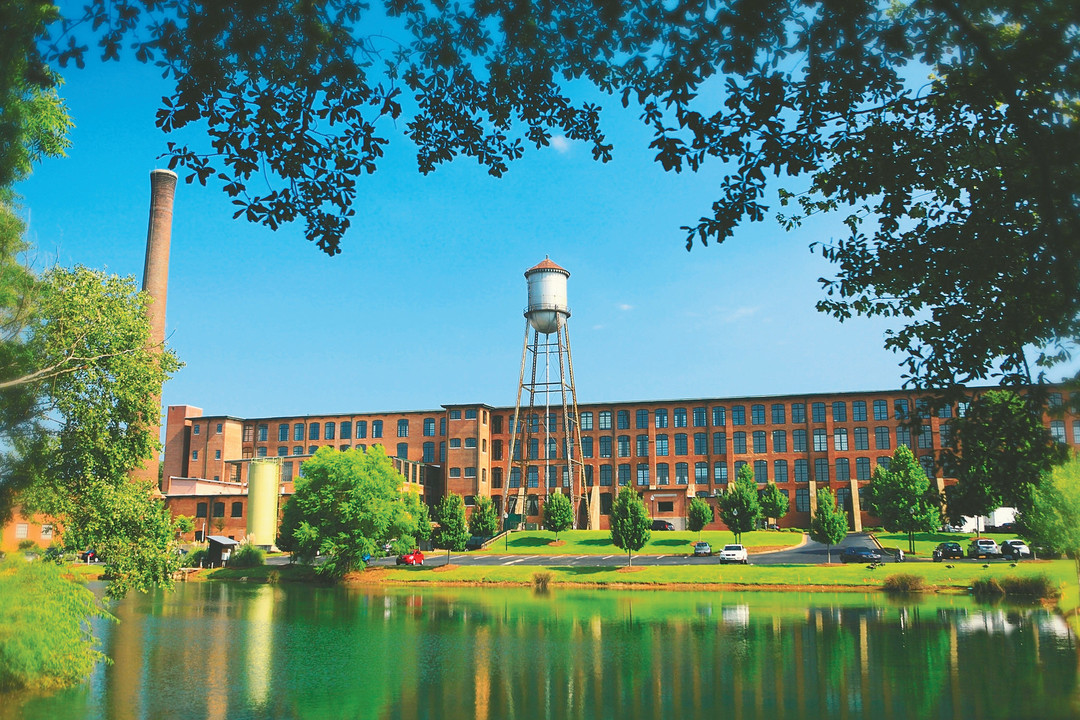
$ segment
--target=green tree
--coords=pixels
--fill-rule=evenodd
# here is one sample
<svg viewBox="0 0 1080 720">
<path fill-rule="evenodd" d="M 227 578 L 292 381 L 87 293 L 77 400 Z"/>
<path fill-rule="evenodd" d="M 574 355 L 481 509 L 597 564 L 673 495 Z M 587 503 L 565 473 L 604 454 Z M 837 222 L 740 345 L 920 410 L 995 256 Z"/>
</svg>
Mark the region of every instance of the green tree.
<svg viewBox="0 0 1080 720">
<path fill-rule="evenodd" d="M 194 520 L 191 516 L 181 515 L 177 515 L 173 520 L 178 535 L 182 536 L 194 531 L 195 527 Z"/>
<path fill-rule="evenodd" d="M 555 533 L 555 540 L 558 541 L 558 533 L 570 529 L 573 525 L 573 512 L 569 497 L 557 492 L 548 495 L 545 501 L 543 511 L 543 524 L 545 529 Z"/>
<path fill-rule="evenodd" d="M 433 542 L 436 548 L 447 549 L 447 564 L 449 564 L 451 551 L 463 551 L 470 535 L 466 526 L 464 502 L 460 495 L 449 493 L 442 498 L 436 508 L 435 515 L 438 525 L 433 534 Z"/>
<path fill-rule="evenodd" d="M 766 518 L 770 518 L 774 520 L 778 523 L 787 513 L 789 509 L 789 499 L 780 490 L 775 483 L 768 483 L 759 496 L 759 501 L 761 506 L 762 512 Z"/>
<path fill-rule="evenodd" d="M 491 497 L 481 496 L 476 499 L 468 524 L 471 535 L 485 537 L 494 536 L 498 528 L 498 517 Z"/>
<path fill-rule="evenodd" d="M 914 533 L 934 531 L 941 525 L 940 497 L 911 451 L 906 445 L 900 444 L 895 450 L 887 470 L 879 465 L 875 470 L 867 491 L 867 511 L 881 519 L 885 528 L 891 532 L 902 531 L 909 535 L 909 552 L 915 553 Z"/>
<path fill-rule="evenodd" d="M 718 497 L 718 513 L 721 520 L 735 535 L 736 542 L 741 542 L 742 533 L 751 531 L 756 527 L 762 511 L 752 468 L 747 464 L 739 468 L 733 488 Z"/>
<path fill-rule="evenodd" d="M 1025 535 L 1031 544 L 1066 553 L 1074 559 L 1078 587 L 1080 587 L 1080 460 L 1074 457 L 1068 462 L 1052 469 L 1041 485 L 1035 489 L 1030 506 L 1018 516 Z"/>
<path fill-rule="evenodd" d="M 698 533 L 700 541 L 700 534 L 704 527 L 713 521 L 715 516 L 713 506 L 705 500 L 695 497 L 690 500 L 687 513 L 688 526 L 691 531 Z"/>
<path fill-rule="evenodd" d="M 973 399 L 964 417 L 955 419 L 944 459 L 947 470 L 953 472 L 958 479 L 957 488 L 947 498 L 957 506 L 949 508 L 949 518 L 955 518 L 957 512 L 976 516 L 987 515 L 1002 505 L 1017 508 L 1022 511 L 1030 506 L 1032 496 L 1042 477 L 1051 467 L 1064 461 L 1068 448 L 1053 439 L 1041 420 L 1041 398 L 1034 396 L 1026 398 L 1007 390 L 991 390 Z"/>
<path fill-rule="evenodd" d="M 627 551 L 628 557 L 628 566 L 632 566 L 632 553 L 644 547 L 651 535 L 651 522 L 644 503 L 635 491 L 628 487 L 623 487 L 614 501 L 610 518 L 610 531 L 612 543 L 616 546 Z"/>
<path fill-rule="evenodd" d="M 328 557 L 317 571 L 327 577 L 338 578 L 363 566 L 364 556 L 378 556 L 383 545 L 396 537 L 399 546 L 413 548 L 430 534 L 430 523 L 426 506 L 414 492 L 402 493 L 402 479 L 380 444 L 366 450 L 354 449 L 339 451 L 323 446 L 303 466 L 303 473 L 294 480 L 294 493 L 285 506 L 277 544 L 307 563 L 319 552 Z"/>
<path fill-rule="evenodd" d="M 836 507 L 835 499 L 831 491 L 827 488 L 820 488 L 817 493 L 817 508 L 811 520 L 810 537 L 814 541 L 827 545 L 828 562 L 831 563 L 831 547 L 843 541 L 848 531 L 848 523 L 845 511 Z"/>
</svg>

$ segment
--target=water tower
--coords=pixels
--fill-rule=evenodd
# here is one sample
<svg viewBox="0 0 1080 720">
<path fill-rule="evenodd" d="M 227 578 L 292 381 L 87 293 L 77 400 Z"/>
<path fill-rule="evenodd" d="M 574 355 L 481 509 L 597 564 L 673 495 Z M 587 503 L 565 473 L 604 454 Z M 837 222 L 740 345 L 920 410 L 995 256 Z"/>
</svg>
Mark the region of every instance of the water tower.
<svg viewBox="0 0 1080 720">
<path fill-rule="evenodd" d="M 571 314 L 567 301 L 567 280 L 570 273 L 546 257 L 542 262 L 524 272 L 528 285 L 528 306 L 524 312 L 526 321 L 519 383 L 514 413 L 511 419 L 506 499 L 507 527 L 514 527 L 524 522 L 540 522 L 541 503 L 551 494 L 559 492 L 568 496 L 575 511 L 575 528 L 597 529 L 599 525 L 599 507 L 596 487 L 587 487 L 582 452 L 578 410 L 567 322 Z"/>
</svg>

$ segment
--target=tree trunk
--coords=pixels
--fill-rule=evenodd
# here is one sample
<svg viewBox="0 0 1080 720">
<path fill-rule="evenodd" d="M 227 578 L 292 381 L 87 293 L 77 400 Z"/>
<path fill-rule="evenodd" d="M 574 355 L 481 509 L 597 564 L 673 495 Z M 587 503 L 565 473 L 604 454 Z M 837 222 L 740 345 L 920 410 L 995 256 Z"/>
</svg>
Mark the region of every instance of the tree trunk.
<svg viewBox="0 0 1080 720">
<path fill-rule="evenodd" d="M 632 567 L 632 551 L 628 549 L 628 567 Z"/>
<path fill-rule="evenodd" d="M 831 544 L 827 544 L 827 564 L 831 564 Z"/>
</svg>

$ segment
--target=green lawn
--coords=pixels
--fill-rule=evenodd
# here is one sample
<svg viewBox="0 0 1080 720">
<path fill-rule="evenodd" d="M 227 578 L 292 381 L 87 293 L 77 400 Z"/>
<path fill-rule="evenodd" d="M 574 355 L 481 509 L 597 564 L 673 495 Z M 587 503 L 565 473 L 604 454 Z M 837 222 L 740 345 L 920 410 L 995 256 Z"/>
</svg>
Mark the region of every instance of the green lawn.
<svg viewBox="0 0 1080 720">
<path fill-rule="evenodd" d="M 481 552 L 492 554 L 562 555 L 609 555 L 626 553 L 611 543 L 609 531 L 592 531 L 588 530 L 566 531 L 559 534 L 559 541 L 566 544 L 559 546 L 551 546 L 555 538 L 554 532 L 542 531 L 511 532 L 508 541 L 500 540 Z M 689 531 L 653 531 L 649 542 L 639 554 L 660 555 L 691 554 L 699 534 Z M 743 534 L 742 543 L 752 552 L 769 548 L 777 549 L 799 545 L 803 536 L 799 533 L 768 531 L 757 531 Z M 735 542 L 733 533 L 726 531 L 702 531 L 700 540 L 709 542 L 716 553 L 724 545 Z"/>
<path fill-rule="evenodd" d="M 958 542 L 966 555 L 968 545 L 971 539 L 975 537 L 976 533 L 956 533 L 933 532 L 929 533 L 915 533 L 916 556 L 929 558 L 933 550 L 939 543 L 950 541 Z M 892 548 L 899 548 L 908 554 L 909 548 L 907 533 L 889 533 L 883 532 L 874 534 L 883 547 Z M 999 533 L 983 533 L 979 536 L 991 538 L 999 544 L 1004 540 L 1016 538 L 1017 534 Z"/>
<path fill-rule="evenodd" d="M 864 565 L 827 566 L 787 565 L 774 566 L 706 565 L 659 566 L 644 567 L 633 572 L 620 572 L 616 567 L 583 567 L 459 566 L 446 570 L 439 569 L 439 559 L 433 556 L 429 564 L 423 567 L 379 569 L 380 578 L 391 582 L 420 583 L 442 583 L 449 582 L 530 584 L 535 573 L 551 572 L 551 583 L 585 583 L 602 585 L 727 584 L 767 588 L 771 586 L 861 586 L 878 589 L 887 576 L 900 572 L 922 576 L 928 585 L 944 588 L 967 589 L 976 578 L 991 577 L 1047 575 L 1066 592 L 1076 584 L 1071 560 L 1021 563 L 1014 567 L 1004 563 L 991 564 L 989 568 L 968 563 L 949 568 L 947 563 L 921 563 L 898 566 L 885 566 L 871 571 Z"/>
</svg>

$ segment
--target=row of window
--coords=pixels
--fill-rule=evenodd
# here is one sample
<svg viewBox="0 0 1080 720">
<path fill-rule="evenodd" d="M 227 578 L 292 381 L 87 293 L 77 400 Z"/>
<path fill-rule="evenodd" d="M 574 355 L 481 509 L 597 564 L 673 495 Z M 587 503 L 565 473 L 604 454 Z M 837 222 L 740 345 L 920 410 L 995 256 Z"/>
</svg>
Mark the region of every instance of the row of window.
<svg viewBox="0 0 1080 720">
<path fill-rule="evenodd" d="M 207 502 L 199 502 L 196 506 L 196 518 L 207 518 L 208 509 L 212 509 L 212 517 L 215 518 L 221 518 L 225 517 L 225 513 L 226 503 L 221 501 L 212 502 L 212 508 L 211 508 Z M 243 503 L 239 501 L 231 502 L 231 510 L 230 517 L 237 518 L 243 517 Z"/>
<path fill-rule="evenodd" d="M 353 421 L 328 421 L 321 424 L 321 440 L 352 439 Z M 256 434 L 259 442 L 268 442 L 269 426 L 265 422 L 254 426 L 248 425 L 244 427 L 244 442 L 252 442 Z M 320 422 L 311 422 L 306 424 L 306 436 L 308 440 L 320 440 Z M 436 436 L 436 418 L 432 417 L 423 419 L 423 436 Z M 305 439 L 305 423 L 294 423 L 291 428 L 292 441 L 300 441 Z M 397 422 L 397 437 L 410 437 L 410 420 L 400 418 Z M 278 442 L 285 442 L 290 439 L 290 423 L 278 423 Z M 368 421 L 358 419 L 355 423 L 356 438 L 367 438 Z M 371 437 L 380 438 L 383 434 L 383 420 L 371 420 Z M 446 418 L 442 416 L 439 420 L 439 435 L 446 436 Z M 478 417 L 476 409 L 464 410 L 465 419 L 474 419 Z M 450 410 L 450 419 L 461 419 L 462 410 Z M 193 427 L 193 434 L 198 435 L 201 427 L 196 423 Z M 223 424 L 217 423 L 217 433 L 221 433 Z M 488 413 L 484 410 L 484 423 Z"/>
</svg>

